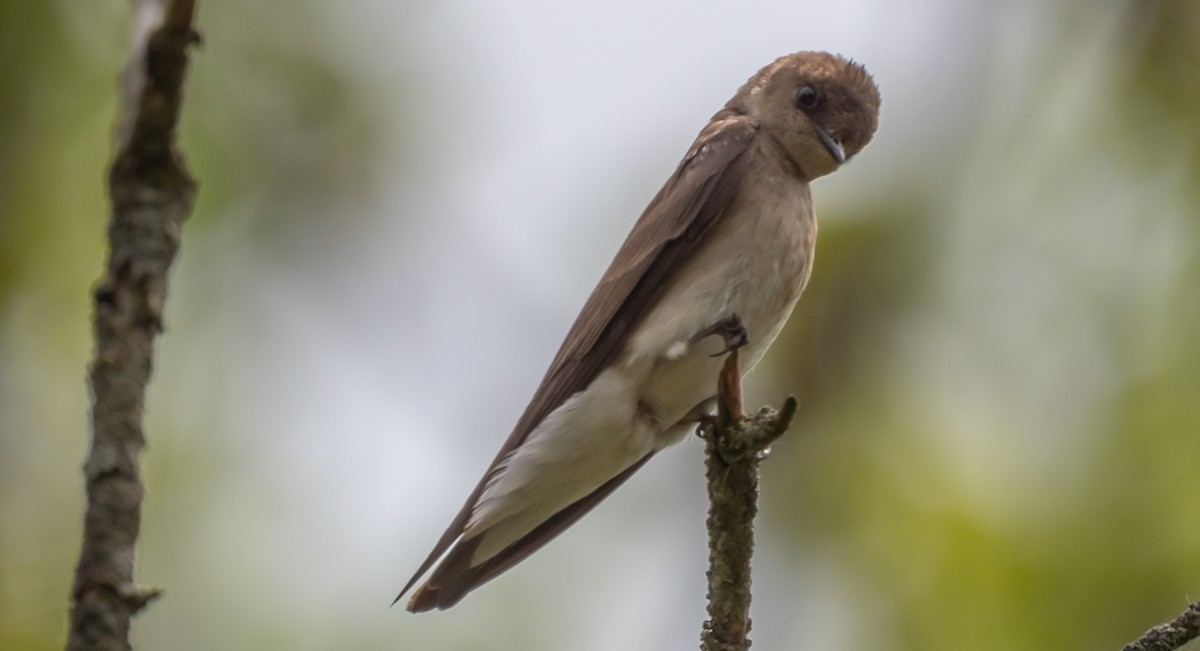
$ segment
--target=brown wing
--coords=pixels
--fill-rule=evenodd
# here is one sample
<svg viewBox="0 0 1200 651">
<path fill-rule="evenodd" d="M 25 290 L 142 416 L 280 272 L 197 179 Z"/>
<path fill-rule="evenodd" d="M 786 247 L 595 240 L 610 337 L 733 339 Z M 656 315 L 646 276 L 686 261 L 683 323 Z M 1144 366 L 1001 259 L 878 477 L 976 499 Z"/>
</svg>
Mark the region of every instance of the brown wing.
<svg viewBox="0 0 1200 651">
<path fill-rule="evenodd" d="M 747 151 L 759 125 L 748 117 L 722 112 L 699 135 L 691 150 L 639 219 L 582 310 L 523 415 L 464 506 L 395 601 L 399 600 L 462 533 L 474 507 L 496 465 L 518 447 L 544 418 L 574 394 L 583 390 L 619 353 L 627 336 L 658 298 L 667 278 L 686 260 L 703 236 L 727 209 L 744 173 Z M 430 579 L 430 585 L 438 583 L 441 589 L 419 592 L 408 608 L 415 611 L 452 605 L 470 590 L 504 571 L 552 538 L 593 507 L 650 457 L 570 506 L 475 569 L 466 567 L 474 547 L 468 544 L 457 546 Z M 446 583 L 453 578 L 457 588 L 451 591 Z"/>
</svg>

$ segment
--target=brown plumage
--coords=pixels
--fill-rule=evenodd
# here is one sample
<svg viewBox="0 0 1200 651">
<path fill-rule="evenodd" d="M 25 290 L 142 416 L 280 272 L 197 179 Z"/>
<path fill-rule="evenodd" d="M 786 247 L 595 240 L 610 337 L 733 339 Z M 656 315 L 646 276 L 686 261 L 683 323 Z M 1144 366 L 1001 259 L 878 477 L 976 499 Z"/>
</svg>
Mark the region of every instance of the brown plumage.
<svg viewBox="0 0 1200 651">
<path fill-rule="evenodd" d="M 780 58 L 754 75 L 705 127 L 682 162 L 644 212 L 585 305 L 521 418 L 467 501 L 396 601 L 445 553 L 445 557 L 408 603 L 411 612 L 450 607 L 471 591 L 519 562 L 587 513 L 663 447 L 683 437 L 708 407 L 715 386 L 716 368 L 709 356 L 714 347 L 699 340 L 706 328 L 736 312 L 744 321 L 749 338 L 747 370 L 758 360 L 785 321 L 809 276 L 816 229 L 807 182 L 832 171 L 867 145 L 876 128 L 880 96 L 863 67 L 827 53 L 805 52 Z"/>
</svg>

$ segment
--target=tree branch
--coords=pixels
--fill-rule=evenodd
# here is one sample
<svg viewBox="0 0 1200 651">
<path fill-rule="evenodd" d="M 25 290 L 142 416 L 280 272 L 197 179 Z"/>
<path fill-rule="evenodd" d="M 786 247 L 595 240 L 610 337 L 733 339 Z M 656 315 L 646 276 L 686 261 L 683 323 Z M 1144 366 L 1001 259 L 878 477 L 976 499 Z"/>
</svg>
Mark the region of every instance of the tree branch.
<svg viewBox="0 0 1200 651">
<path fill-rule="evenodd" d="M 1125 646 L 1122 651 L 1173 651 L 1182 647 L 1190 641 L 1200 637 L 1200 602 L 1193 602 L 1185 611 L 1172 621 L 1153 627 L 1137 640 Z"/>
<path fill-rule="evenodd" d="M 770 445 L 787 430 L 795 413 L 796 400 L 789 396 L 779 411 L 766 407 L 750 418 L 742 413 L 741 374 L 738 352 L 735 348 L 727 358 L 718 382 L 718 414 L 715 422 L 701 428 L 706 442 L 706 473 L 710 506 L 707 524 L 709 539 L 708 602 L 708 619 L 702 628 L 701 647 L 702 651 L 745 651 L 750 645 L 751 558 L 753 551 L 753 520 L 757 511 L 759 462 L 765 457 Z"/>
<path fill-rule="evenodd" d="M 192 28 L 194 0 L 135 0 L 131 61 L 125 73 L 125 95 L 117 135 L 117 149 L 108 178 L 111 211 L 108 227 L 109 250 L 106 273 L 94 291 L 95 356 L 90 368 L 89 383 L 92 395 L 91 446 L 84 466 L 87 500 L 81 551 L 73 586 L 67 651 L 123 651 L 128 648 L 130 617 L 160 593 L 135 587 L 132 577 L 143 490 L 139 474 L 139 458 L 144 445 L 142 418 L 146 386 L 151 375 L 154 339 L 161 330 L 168 272 L 179 246 L 182 223 L 192 207 L 196 186 L 174 144 L 189 46 L 199 40 Z"/>
</svg>

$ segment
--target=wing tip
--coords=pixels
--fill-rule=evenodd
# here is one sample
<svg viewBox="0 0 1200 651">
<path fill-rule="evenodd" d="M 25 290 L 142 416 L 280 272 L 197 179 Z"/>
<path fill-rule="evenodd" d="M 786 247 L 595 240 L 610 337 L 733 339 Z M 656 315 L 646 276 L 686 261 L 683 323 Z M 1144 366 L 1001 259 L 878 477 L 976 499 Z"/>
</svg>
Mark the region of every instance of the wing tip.
<svg viewBox="0 0 1200 651">
<path fill-rule="evenodd" d="M 435 569 L 429 579 L 415 591 L 406 606 L 406 610 L 413 613 L 424 612 L 435 609 L 444 610 L 456 604 L 472 590 L 482 584 L 478 579 L 477 568 L 470 565 L 470 560 L 480 541 L 478 537 L 458 542 Z M 425 567 L 412 578 L 392 603 L 393 607 L 425 572 Z"/>
<path fill-rule="evenodd" d="M 465 595 L 465 591 L 452 600 L 449 595 L 443 596 L 441 589 L 437 585 L 426 584 L 414 593 L 406 606 L 407 611 L 413 613 L 425 612 L 436 609 L 444 610 L 454 605 Z"/>
<path fill-rule="evenodd" d="M 465 595 L 465 591 L 453 599 L 448 599 L 449 595 L 443 596 L 443 592 L 439 586 L 427 582 L 418 589 L 410 598 L 405 606 L 405 610 L 412 613 L 419 613 L 437 609 L 442 611 L 457 603 Z M 411 586 L 406 586 L 391 603 L 389 607 L 394 607 L 404 596 Z"/>
<path fill-rule="evenodd" d="M 426 561 L 426 563 L 412 576 L 389 606 L 389 608 L 394 607 L 403 597 L 416 583 L 427 570 L 430 563 L 430 561 Z"/>
<path fill-rule="evenodd" d="M 419 613 L 435 609 L 444 609 L 454 604 L 442 604 L 439 595 L 440 591 L 438 587 L 427 583 L 414 593 L 405 606 L 405 610 L 412 613 Z M 412 585 L 408 585 L 402 590 L 391 603 L 389 608 L 394 607 L 404 596 Z"/>
</svg>

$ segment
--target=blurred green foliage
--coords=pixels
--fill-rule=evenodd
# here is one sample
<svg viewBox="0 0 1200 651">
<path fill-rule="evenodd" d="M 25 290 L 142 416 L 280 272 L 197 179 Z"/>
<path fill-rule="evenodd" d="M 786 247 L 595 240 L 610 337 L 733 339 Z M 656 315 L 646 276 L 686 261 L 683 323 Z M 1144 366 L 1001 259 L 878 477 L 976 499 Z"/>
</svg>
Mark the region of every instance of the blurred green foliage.
<svg viewBox="0 0 1200 651">
<path fill-rule="evenodd" d="M 0 4 L 0 533 L 0 649 L 20 651 L 60 647 L 66 624 L 67 593 L 79 542 L 82 485 L 78 470 L 84 454 L 87 395 L 83 379 L 90 348 L 90 288 L 101 270 L 106 209 L 105 180 L 115 117 L 119 73 L 125 62 L 130 3 L 2 0 Z M 314 5 L 279 1 L 252 4 L 200 2 L 203 44 L 189 72 L 182 130 L 183 147 L 202 184 L 196 211 L 187 224 L 189 242 L 202 242 L 227 220 L 219 239 L 237 233 L 231 254 L 253 248 L 261 264 L 286 256 L 304 257 L 332 244 L 330 234 L 361 226 L 362 200 L 375 191 L 372 164 L 381 146 L 379 105 L 333 55 L 334 38 L 316 27 L 323 20 Z M 217 465 L 202 463 L 207 449 L 188 450 L 186 468 L 170 495 L 187 500 L 186 487 L 209 480 Z M 182 312 L 181 318 L 201 320 L 222 300 L 220 278 L 201 288 L 201 303 Z M 176 472 L 166 435 L 150 442 L 163 469 Z M 205 16 L 237 11 L 238 20 L 204 21 Z M 150 468 L 147 482 L 154 493 L 158 468 Z M 195 392 L 197 402 L 212 398 L 204 392 Z M 278 29 L 283 14 L 290 31 Z M 335 217 L 314 223 L 314 214 Z"/>
</svg>

